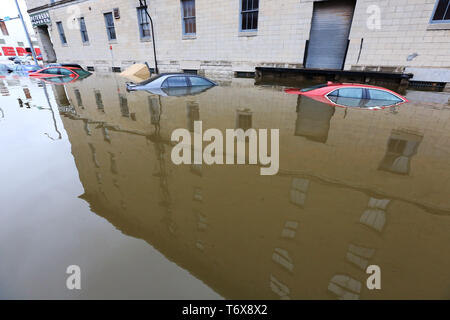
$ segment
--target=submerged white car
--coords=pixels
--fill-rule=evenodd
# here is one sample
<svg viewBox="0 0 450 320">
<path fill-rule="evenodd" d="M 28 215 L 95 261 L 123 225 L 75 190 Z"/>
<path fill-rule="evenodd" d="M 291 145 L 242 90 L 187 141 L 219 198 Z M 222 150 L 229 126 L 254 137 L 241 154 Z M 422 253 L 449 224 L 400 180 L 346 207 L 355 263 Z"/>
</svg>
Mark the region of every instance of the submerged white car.
<svg viewBox="0 0 450 320">
<path fill-rule="evenodd" d="M 212 87 L 217 85 L 216 83 L 204 77 L 196 75 L 176 73 L 168 73 L 166 74 L 162 74 L 137 84 L 131 83 L 127 83 L 127 90 L 130 91 L 144 90 L 156 95 L 167 96 L 180 96 L 197 94 L 203 92 Z"/>
</svg>

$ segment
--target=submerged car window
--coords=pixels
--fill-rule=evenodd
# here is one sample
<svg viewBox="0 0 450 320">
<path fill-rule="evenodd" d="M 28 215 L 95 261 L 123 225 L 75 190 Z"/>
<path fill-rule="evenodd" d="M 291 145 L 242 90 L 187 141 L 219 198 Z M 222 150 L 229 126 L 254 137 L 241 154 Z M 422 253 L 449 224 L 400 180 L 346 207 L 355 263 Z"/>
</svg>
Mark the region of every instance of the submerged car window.
<svg viewBox="0 0 450 320">
<path fill-rule="evenodd" d="M 361 88 L 343 88 L 338 90 L 338 96 L 344 98 L 349 98 L 362 99 L 363 97 L 363 89 Z"/>
<path fill-rule="evenodd" d="M 55 75 L 58 74 L 58 69 L 60 68 L 50 68 L 45 70 L 44 70 L 40 73 L 49 74 Z"/>
<path fill-rule="evenodd" d="M 82 69 L 72 69 L 72 71 L 76 73 L 80 76 L 84 76 L 89 74 L 91 73 Z"/>
<path fill-rule="evenodd" d="M 72 71 L 68 70 L 69 69 L 60 68 L 59 72 L 60 72 L 59 74 L 67 76 L 65 75 L 71 75 L 73 74 Z"/>
<path fill-rule="evenodd" d="M 355 98 L 343 97 L 331 96 L 330 99 L 333 102 L 339 105 L 347 107 L 363 107 L 363 104 L 364 100 L 362 99 Z"/>
<path fill-rule="evenodd" d="M 167 84 L 169 88 L 180 87 L 187 87 L 188 85 L 186 79 L 187 78 L 183 76 L 183 77 L 178 76 L 176 77 L 170 77 L 164 82 L 167 83 Z"/>
<path fill-rule="evenodd" d="M 71 75 L 72 73 L 71 71 L 63 68 L 50 68 L 48 69 L 43 71 L 42 73 L 46 74 L 59 75 Z"/>
<path fill-rule="evenodd" d="M 396 105 L 398 102 L 399 101 L 387 100 L 374 99 L 370 99 L 366 101 L 365 107 L 369 108 L 380 107 L 387 107 Z"/>
<path fill-rule="evenodd" d="M 392 101 L 402 101 L 401 99 L 394 95 L 388 92 L 380 90 L 373 89 L 369 89 L 370 100 L 371 99 L 377 100 Z"/>
<path fill-rule="evenodd" d="M 213 84 L 210 81 L 203 78 L 197 77 L 189 77 L 189 78 L 191 82 L 192 86 L 209 86 Z"/>
</svg>

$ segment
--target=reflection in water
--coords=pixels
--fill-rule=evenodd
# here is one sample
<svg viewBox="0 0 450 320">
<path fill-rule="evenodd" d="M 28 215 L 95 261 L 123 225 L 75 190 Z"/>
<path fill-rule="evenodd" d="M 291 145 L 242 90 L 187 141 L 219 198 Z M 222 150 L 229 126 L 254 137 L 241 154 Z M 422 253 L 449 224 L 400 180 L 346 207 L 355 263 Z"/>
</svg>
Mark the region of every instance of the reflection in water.
<svg viewBox="0 0 450 320">
<path fill-rule="evenodd" d="M 103 112 L 104 112 L 104 107 L 102 98 L 101 93 L 99 90 L 96 90 L 94 91 L 96 103 L 97 107 L 97 109 Z"/>
<path fill-rule="evenodd" d="M 61 107 L 64 125 L 72 145 L 72 151 L 85 192 L 83 196 L 95 213 L 105 218 L 124 233 L 145 240 L 168 258 L 200 279 L 224 297 L 235 299 L 275 298 L 284 299 L 319 298 L 334 299 L 431 298 L 448 298 L 450 257 L 446 245 L 450 239 L 450 208 L 449 115 L 442 106 L 423 118 L 427 106 L 412 104 L 400 106 L 395 114 L 389 111 L 353 110 L 345 116 L 345 111 L 309 99 L 285 94 L 279 89 L 256 87 L 247 80 L 236 80 L 227 86 L 219 86 L 193 97 L 162 97 L 143 92 L 109 94 L 111 87 L 125 88 L 124 84 L 105 76 L 100 81 L 94 75 L 77 84 L 76 91 L 68 85 L 69 101 L 77 101 L 72 111 Z M 272 177 L 260 176 L 256 166 L 176 166 L 170 161 L 172 131 L 177 128 L 193 129 L 193 122 L 201 119 L 206 128 L 280 128 L 280 174 Z M 377 292 L 366 289 L 366 267 L 373 263 L 382 268 L 383 290 Z"/>
<path fill-rule="evenodd" d="M 380 170 L 384 170 L 400 174 L 409 174 L 410 168 L 410 163 L 411 159 L 417 152 L 418 147 L 420 144 L 423 138 L 421 135 L 416 134 L 399 130 L 393 130 L 393 131 L 389 140 L 386 154 L 380 165 Z"/>
<path fill-rule="evenodd" d="M 314 141 L 325 143 L 327 143 L 330 126 L 330 122 L 335 113 L 335 108 L 333 107 L 306 97 L 303 97 L 299 95 L 297 105 L 297 120 L 295 130 L 295 135 L 302 136 Z"/>
</svg>

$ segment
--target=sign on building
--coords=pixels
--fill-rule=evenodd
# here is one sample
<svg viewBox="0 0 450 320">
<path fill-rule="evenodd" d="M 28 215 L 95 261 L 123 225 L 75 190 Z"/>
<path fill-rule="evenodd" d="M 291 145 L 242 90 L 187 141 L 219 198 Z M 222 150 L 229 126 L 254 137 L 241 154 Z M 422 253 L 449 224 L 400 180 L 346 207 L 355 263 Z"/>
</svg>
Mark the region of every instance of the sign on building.
<svg viewBox="0 0 450 320">
<path fill-rule="evenodd" d="M 48 11 L 43 11 L 45 12 L 34 13 L 36 14 L 31 14 L 30 17 L 33 27 L 41 25 L 47 25 L 51 23 L 51 21 L 50 16 Z"/>
</svg>

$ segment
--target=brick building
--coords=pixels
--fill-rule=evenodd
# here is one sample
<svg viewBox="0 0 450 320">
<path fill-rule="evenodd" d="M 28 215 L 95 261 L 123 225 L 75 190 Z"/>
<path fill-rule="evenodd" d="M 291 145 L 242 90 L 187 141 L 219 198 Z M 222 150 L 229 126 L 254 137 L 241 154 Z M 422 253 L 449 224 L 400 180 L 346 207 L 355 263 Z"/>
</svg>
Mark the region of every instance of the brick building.
<svg viewBox="0 0 450 320">
<path fill-rule="evenodd" d="M 153 44 L 156 51 L 156 59 L 160 72 L 188 70 L 195 70 L 202 74 L 228 77 L 237 72 L 253 72 L 257 66 L 299 68 L 303 67 L 354 70 L 406 71 L 414 73 L 414 80 L 450 83 L 450 3 L 445 0 L 333 0 L 325 1 L 303 0 L 229 0 L 225 1 L 209 0 L 153 0 L 148 2 L 148 11 L 154 23 L 154 39 L 151 30 L 151 23 L 137 0 L 62 0 L 58 1 L 42 0 L 27 0 L 28 10 L 48 61 L 60 61 L 77 63 L 100 70 L 109 70 L 113 67 L 122 69 L 135 62 L 147 62 L 154 68 Z"/>
</svg>

